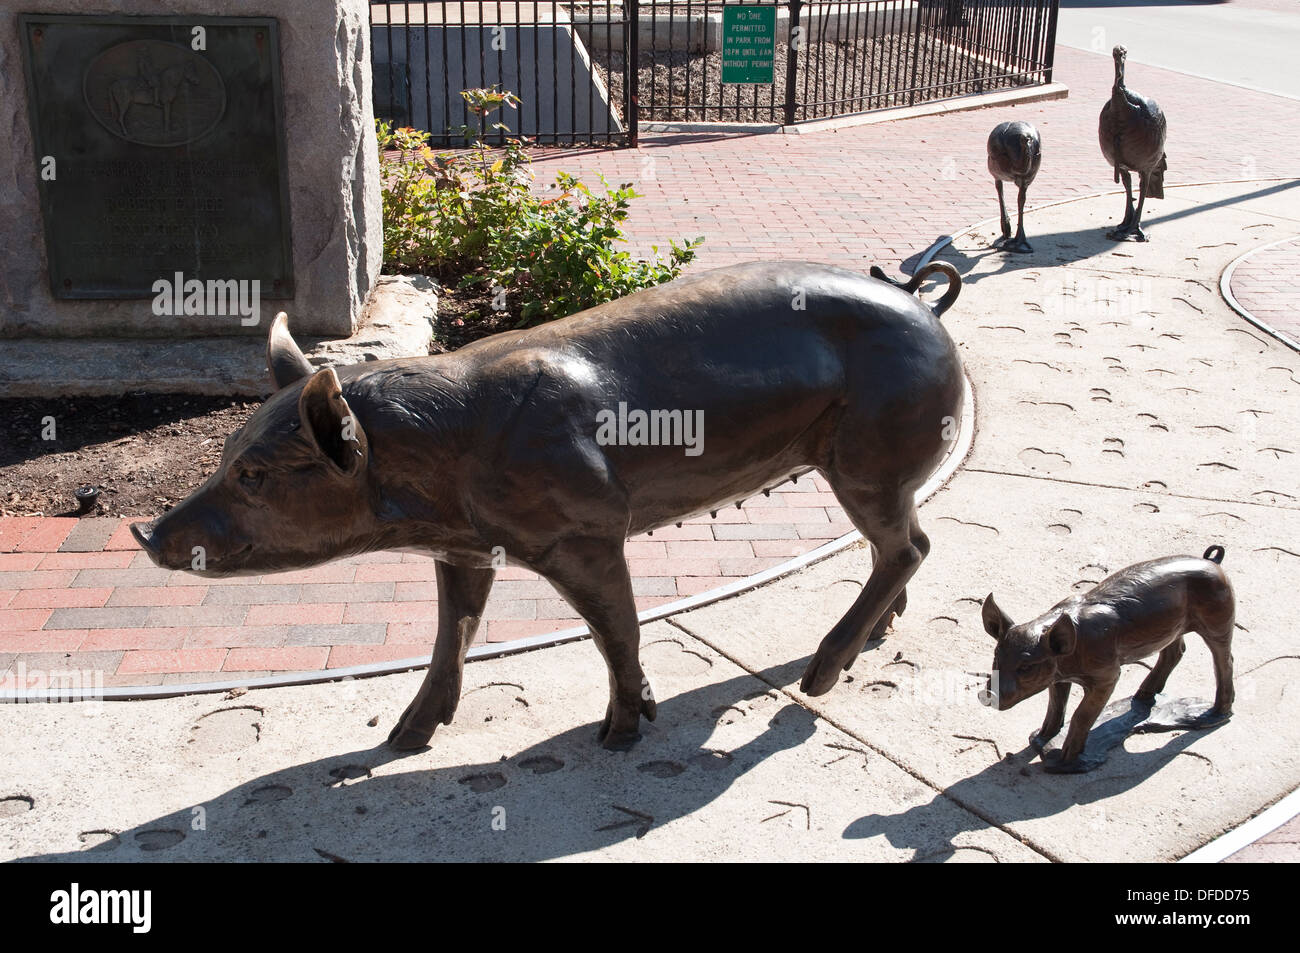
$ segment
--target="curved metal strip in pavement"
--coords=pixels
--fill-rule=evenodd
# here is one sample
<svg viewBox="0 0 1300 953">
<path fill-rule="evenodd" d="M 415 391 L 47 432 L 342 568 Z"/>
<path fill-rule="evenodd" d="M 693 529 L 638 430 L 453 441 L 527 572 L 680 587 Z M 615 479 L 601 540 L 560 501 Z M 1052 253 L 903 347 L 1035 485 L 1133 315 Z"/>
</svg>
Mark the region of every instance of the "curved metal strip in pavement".
<svg viewBox="0 0 1300 953">
<path fill-rule="evenodd" d="M 1294 350 L 1300 351 L 1300 343 L 1285 333 L 1275 328 L 1252 313 L 1236 299 L 1231 289 L 1231 281 L 1237 267 L 1256 254 L 1278 246 L 1295 242 L 1300 240 L 1300 236 L 1292 236 L 1257 247 L 1244 253 L 1228 264 L 1220 278 L 1220 292 L 1229 306 L 1253 325 Z"/>
</svg>

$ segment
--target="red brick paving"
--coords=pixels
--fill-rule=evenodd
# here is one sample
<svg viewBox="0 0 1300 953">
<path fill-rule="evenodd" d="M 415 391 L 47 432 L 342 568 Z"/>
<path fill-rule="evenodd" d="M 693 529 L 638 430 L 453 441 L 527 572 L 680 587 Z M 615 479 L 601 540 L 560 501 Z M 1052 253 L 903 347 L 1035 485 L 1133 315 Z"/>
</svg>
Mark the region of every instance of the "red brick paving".
<svg viewBox="0 0 1300 953">
<path fill-rule="evenodd" d="M 949 230 L 996 214 L 995 194 L 985 167 L 984 143 L 990 126 L 1011 116 L 1033 120 L 1043 134 L 1046 161 L 1029 197 L 1033 205 L 1115 187 L 1096 143 L 1096 117 L 1112 82 L 1110 57 L 1058 47 L 1056 77 L 1072 89 L 1067 100 L 796 135 L 646 135 L 637 150 L 549 152 L 534 164 L 540 180 L 551 180 L 557 170 L 633 184 L 645 197 L 635 202 L 627 224 L 633 250 L 641 255 L 670 238 L 705 235 L 697 268 L 756 258 L 807 258 L 864 268 L 876 262 L 893 271 Z M 128 521 L 0 518 L 0 687 L 16 688 L 13 668 L 101 670 L 106 686 L 254 676 L 269 671 L 330 668 L 428 654 L 436 618 L 431 560 L 411 554 L 370 553 L 311 570 L 247 579 L 205 579 L 153 568 L 128 532 Z M 766 498 L 630 542 L 628 550 L 641 609 L 723 586 L 846 533 L 850 527 L 822 480 L 803 480 Z M 1170 118 L 1168 183 L 1300 176 L 1300 105 L 1291 100 L 1130 63 L 1129 84 L 1159 101 Z M 513 567 L 500 572 L 479 640 L 502 641 L 573 627 L 573 612 L 531 573 Z M 1272 290 L 1241 269 L 1247 297 Z M 1157 234 L 1166 206 L 1156 202 L 1145 220 Z"/>
<path fill-rule="evenodd" d="M 16 688 L 20 664 L 30 680 L 52 670 L 101 671 L 106 687 L 253 677 L 270 672 L 308 671 L 428 655 L 437 628 L 436 588 L 431 558 L 401 553 L 368 554 L 313 569 L 241 579 L 208 579 L 154 568 L 139 550 L 107 550 L 121 541 L 129 519 L 73 535 L 76 521 L 0 518 L 0 539 L 10 552 L 0 553 L 0 688 Z M 847 524 L 823 480 L 816 478 L 778 489 L 745 509 L 730 507 L 715 521 L 706 518 L 631 540 L 627 546 L 639 610 L 645 610 L 736 581 L 845 533 Z M 499 572 L 478 642 L 501 642 L 574 627 L 581 621 L 544 580 L 513 566 Z M 31 551 L 58 540 L 78 548 L 76 552 Z M 771 536 L 781 537 L 779 554 L 761 548 Z M 104 551 L 84 551 L 96 539 Z M 759 522 L 747 523 L 751 509 Z"/>
<path fill-rule="evenodd" d="M 1300 342 L 1300 290 L 1297 290 L 1296 278 L 1300 271 L 1300 238 L 1255 252 L 1239 263 L 1233 273 L 1230 284 L 1232 294 L 1243 307 L 1259 320 L 1288 336 L 1293 341 Z"/>
</svg>

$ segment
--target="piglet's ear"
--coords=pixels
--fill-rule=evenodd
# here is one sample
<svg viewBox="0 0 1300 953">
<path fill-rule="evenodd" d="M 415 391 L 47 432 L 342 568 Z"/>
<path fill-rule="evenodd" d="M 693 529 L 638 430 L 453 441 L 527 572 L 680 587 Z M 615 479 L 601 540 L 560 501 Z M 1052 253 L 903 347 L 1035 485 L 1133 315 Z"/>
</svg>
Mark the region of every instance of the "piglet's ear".
<svg viewBox="0 0 1300 953">
<path fill-rule="evenodd" d="M 305 385 L 299 399 L 299 411 L 303 432 L 329 461 L 345 473 L 352 474 L 364 465 L 368 448 L 365 434 L 342 394 L 339 380 L 333 368 L 327 367 L 316 372 Z"/>
<path fill-rule="evenodd" d="M 1077 629 L 1071 616 L 1063 611 L 1044 636 L 1053 655 L 1067 655 L 1073 652 L 1077 644 Z"/>
<path fill-rule="evenodd" d="M 985 630 L 993 637 L 1000 641 L 1014 624 L 1010 618 L 1001 610 L 994 600 L 991 592 L 984 601 L 982 611 L 982 618 Z"/>
</svg>

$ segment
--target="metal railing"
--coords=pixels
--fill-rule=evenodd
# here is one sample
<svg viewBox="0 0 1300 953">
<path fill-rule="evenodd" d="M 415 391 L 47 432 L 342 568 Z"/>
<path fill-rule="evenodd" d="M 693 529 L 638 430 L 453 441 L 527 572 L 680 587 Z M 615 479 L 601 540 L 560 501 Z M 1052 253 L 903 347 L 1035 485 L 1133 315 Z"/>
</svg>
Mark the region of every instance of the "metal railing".
<svg viewBox="0 0 1300 953">
<path fill-rule="evenodd" d="M 636 125 L 628 121 L 634 89 L 624 81 L 621 64 L 629 58 L 627 21 L 621 4 L 608 2 L 586 4 L 546 0 L 375 0 L 371 4 L 371 49 L 376 117 L 429 131 L 434 145 L 461 145 L 467 140 L 466 129 L 478 129 L 478 117 L 467 111 L 460 90 L 495 86 L 515 93 L 521 101 L 517 110 L 506 108 L 489 116 L 485 141 L 500 141 L 503 134 L 492 132 L 489 124 L 502 121 L 516 135 L 530 136 L 540 144 L 600 143 L 630 145 Z M 608 64 L 594 62 L 580 33 L 597 31 L 618 54 L 613 78 Z"/>
<path fill-rule="evenodd" d="M 782 124 L 923 103 L 1051 82 L 1058 0 L 558 0 L 384 0 L 371 5 L 376 114 L 431 131 L 437 144 L 463 143 L 462 127 L 477 123 L 460 102 L 460 89 L 498 85 L 521 96 L 520 110 L 499 116 L 513 130 L 545 144 L 636 144 L 637 121 L 778 123 Z M 737 52 L 754 53 L 744 83 L 726 82 L 724 63 L 735 64 Z M 735 39 L 744 30 L 759 38 Z M 743 17 L 757 25 L 737 27 Z"/>
</svg>

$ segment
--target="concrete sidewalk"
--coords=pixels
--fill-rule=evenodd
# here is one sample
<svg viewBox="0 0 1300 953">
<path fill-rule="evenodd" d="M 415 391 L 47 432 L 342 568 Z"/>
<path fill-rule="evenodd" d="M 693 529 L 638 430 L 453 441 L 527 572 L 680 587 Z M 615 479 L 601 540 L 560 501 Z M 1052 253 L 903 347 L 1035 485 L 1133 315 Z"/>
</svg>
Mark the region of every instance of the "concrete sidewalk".
<svg viewBox="0 0 1300 953">
<path fill-rule="evenodd" d="M 808 700 L 796 686 L 815 644 L 856 594 L 871 565 L 868 550 L 856 547 L 761 589 L 645 627 L 642 660 L 660 701 L 660 717 L 630 754 L 605 753 L 592 740 L 606 701 L 602 663 L 588 642 L 469 665 L 461 712 L 425 751 L 398 758 L 380 743 L 419 681 L 415 673 L 348 683 L 123 704 L 0 707 L 0 759 L 6 766 L 0 859 L 535 859 L 1176 860 L 1300 785 L 1300 700 L 1291 632 L 1300 597 L 1292 583 L 1300 551 L 1300 477 L 1292 423 L 1300 398 L 1300 356 L 1248 326 L 1216 294 L 1222 266 L 1263 235 L 1300 226 L 1300 190 L 1292 182 L 1170 189 L 1149 211 L 1150 245 L 1115 245 L 1101 236 L 1122 208 L 1115 194 L 1051 207 L 1026 217 L 1035 255 L 989 253 L 990 228 L 959 235 L 943 256 L 962 268 L 967 288 L 944 322 L 960 343 L 975 390 L 978 434 L 966 467 L 920 511 L 934 550 L 909 589 L 909 608 L 884 642 L 870 647 L 830 695 Z M 1024 740 L 1043 718 L 1042 696 L 1002 714 L 974 702 L 993 650 L 979 623 L 979 601 L 991 588 L 1015 619 L 1027 617 L 1123 565 L 1153 556 L 1201 550 L 1221 543 L 1239 601 L 1235 718 L 1215 731 L 1134 736 L 1095 774 L 1046 776 Z M 1213 687 L 1208 654 L 1194 636 L 1167 693 L 1207 696 Z M 1145 670 L 1130 666 L 1116 694 L 1131 694 Z"/>
</svg>

